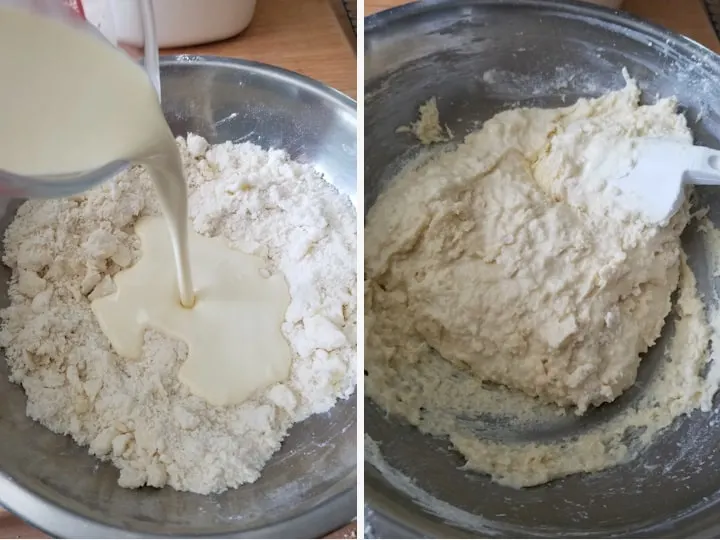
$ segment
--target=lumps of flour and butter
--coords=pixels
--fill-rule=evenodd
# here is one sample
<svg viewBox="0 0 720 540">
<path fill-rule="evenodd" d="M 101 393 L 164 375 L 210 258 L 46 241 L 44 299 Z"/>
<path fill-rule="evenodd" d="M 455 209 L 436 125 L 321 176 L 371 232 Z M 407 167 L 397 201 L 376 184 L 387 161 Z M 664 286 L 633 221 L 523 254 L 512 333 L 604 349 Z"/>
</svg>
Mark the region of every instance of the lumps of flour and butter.
<svg viewBox="0 0 720 540">
<path fill-rule="evenodd" d="M 439 111 L 437 107 L 437 99 L 433 97 L 419 107 L 418 116 L 417 120 L 411 123 L 407 126 L 401 126 L 397 128 L 396 133 L 410 133 L 416 137 L 423 145 L 430 145 L 434 143 L 442 143 L 451 140 L 453 135 L 450 129 L 446 126 L 441 126 L 439 118 Z"/>
<path fill-rule="evenodd" d="M 578 471 L 598 470 L 628 458 L 677 415 L 698 407 L 706 385 L 700 374 L 708 360 L 709 331 L 690 269 L 685 265 L 679 237 L 689 218 L 687 203 L 666 227 L 655 227 L 611 204 L 590 158 L 602 143 L 606 154 L 619 142 L 631 137 L 668 136 L 690 143 L 691 135 L 672 98 L 640 107 L 640 90 L 630 79 L 625 89 L 594 99 L 583 99 L 563 109 L 514 109 L 497 114 L 455 149 L 437 153 L 420 165 L 406 168 L 382 193 L 368 213 L 365 232 L 366 392 L 388 412 L 400 414 L 425 432 L 449 436 L 455 447 L 467 458 L 467 467 L 491 474 L 496 481 L 515 486 L 532 485 Z M 672 350 L 684 356 L 660 371 L 648 399 L 604 431 L 591 431 L 571 441 L 514 444 L 482 438 L 459 419 L 502 413 L 528 425 L 544 414 L 562 414 L 565 406 L 581 415 L 590 407 L 613 401 L 634 382 L 642 356 L 655 342 L 672 307 L 670 296 L 682 284 L 679 328 Z M 642 440 L 630 445 L 623 437 L 628 426 L 643 426 Z"/>
<path fill-rule="evenodd" d="M 27 414 L 55 432 L 67 434 L 99 458 L 110 461 L 120 470 L 119 485 L 130 487 L 169 485 L 176 489 L 204 493 L 219 492 L 255 480 L 294 423 L 331 408 L 337 400 L 349 397 L 354 392 L 356 367 L 356 219 L 353 203 L 306 165 L 294 162 L 282 150 L 265 151 L 249 143 L 210 145 L 197 135 L 177 140 L 188 181 L 191 226 L 198 235 L 216 237 L 234 249 L 261 259 L 268 276 L 284 276 L 290 299 L 279 328 L 290 349 L 291 361 L 287 381 L 276 383 L 238 405 L 218 407 L 191 393 L 178 377 L 181 366 L 188 360 L 188 345 L 156 330 L 146 331 L 139 359 L 119 357 L 103 332 L 91 308 L 91 301 L 115 293 L 118 273 L 139 261 L 143 246 L 135 230 L 136 222 L 161 214 L 150 177 L 137 167 L 86 193 L 66 199 L 28 201 L 21 206 L 5 234 L 4 262 L 13 271 L 9 286 L 10 306 L 1 311 L 0 343 L 5 349 L 11 380 L 21 385 L 28 396 Z"/>
</svg>

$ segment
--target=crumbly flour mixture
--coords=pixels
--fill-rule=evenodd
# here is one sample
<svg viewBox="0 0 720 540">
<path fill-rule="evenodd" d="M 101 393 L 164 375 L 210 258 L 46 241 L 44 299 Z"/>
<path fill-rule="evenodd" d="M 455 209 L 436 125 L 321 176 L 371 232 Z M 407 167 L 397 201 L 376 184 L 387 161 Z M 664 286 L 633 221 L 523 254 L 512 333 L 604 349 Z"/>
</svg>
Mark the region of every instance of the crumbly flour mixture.
<svg viewBox="0 0 720 540">
<path fill-rule="evenodd" d="M 671 98 L 649 106 L 639 106 L 640 91 L 630 79 L 625 89 L 560 109 L 518 109 L 499 113 L 454 150 L 436 154 L 423 164 L 406 168 L 387 188 L 368 213 L 365 233 L 367 393 L 384 409 L 401 415 L 427 433 L 449 436 L 455 447 L 467 458 L 467 467 L 491 474 L 496 481 L 515 486 L 535 485 L 573 472 L 598 470 L 633 456 L 677 416 L 699 406 L 709 407 L 717 383 L 700 376 L 709 356 L 710 328 L 678 238 L 690 218 L 688 204 L 664 227 L 654 227 L 618 208 L 596 164 L 622 142 L 634 137 L 671 137 L 691 143 L 691 134 Z M 613 401 L 635 381 L 642 354 L 656 341 L 672 307 L 671 294 L 679 287 L 677 333 L 664 362 L 640 402 L 607 424 L 561 442 L 507 441 L 485 429 L 479 434 L 474 420 L 488 414 L 518 427 L 550 425 L 569 410 L 581 415 L 590 407 Z"/>
<path fill-rule="evenodd" d="M 145 172 L 136 168 L 93 190 L 74 198 L 24 203 L 5 235 L 5 263 L 13 270 L 9 290 L 12 305 L 1 312 L 0 345 L 5 347 L 12 381 L 23 386 L 28 398 L 27 414 L 57 433 L 69 434 L 95 456 L 112 462 L 120 471 L 119 484 L 125 487 L 164 486 L 200 493 L 220 492 L 257 479 L 266 461 L 277 451 L 291 424 L 325 411 L 354 392 L 356 357 L 356 220 L 352 202 L 305 165 L 291 161 L 283 151 L 265 151 L 251 144 L 209 146 L 205 140 L 193 135 L 177 140 L 187 171 L 191 224 L 199 234 L 225 237 L 235 248 L 265 257 L 269 273 L 283 272 L 292 298 L 282 330 L 292 349 L 291 377 L 285 384 L 277 384 L 239 406 L 217 408 L 192 395 L 177 381 L 177 371 L 188 353 L 185 344 L 148 330 L 141 360 L 131 361 L 115 354 L 91 312 L 90 300 L 114 291 L 112 276 L 138 259 L 139 242 L 132 225 L 140 216 L 160 214 L 153 187 Z"/>
<path fill-rule="evenodd" d="M 446 142 L 452 139 L 453 134 L 447 126 L 440 126 L 439 113 L 437 106 L 437 102 L 435 96 L 419 107 L 419 116 L 417 121 L 413 122 L 408 126 L 401 126 L 397 128 L 396 133 L 410 133 L 416 137 L 422 144 L 429 145 L 429 144 Z"/>
</svg>

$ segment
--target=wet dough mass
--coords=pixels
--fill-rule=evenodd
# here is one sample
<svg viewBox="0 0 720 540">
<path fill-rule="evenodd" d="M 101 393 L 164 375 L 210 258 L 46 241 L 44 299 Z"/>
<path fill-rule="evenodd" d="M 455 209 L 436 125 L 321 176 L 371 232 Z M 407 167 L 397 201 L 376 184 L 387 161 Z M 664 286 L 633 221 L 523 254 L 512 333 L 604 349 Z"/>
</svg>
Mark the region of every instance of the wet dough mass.
<svg viewBox="0 0 720 540">
<path fill-rule="evenodd" d="M 692 139 L 683 116 L 676 114 L 674 100 L 661 100 L 652 106 L 638 106 L 639 90 L 631 80 L 625 89 L 560 109 L 515 109 L 498 114 L 458 147 L 400 175 L 379 198 L 368 214 L 365 240 L 368 391 L 375 396 L 390 394 L 373 370 L 401 372 L 429 348 L 482 381 L 498 383 L 550 403 L 574 407 L 580 414 L 591 406 L 612 401 L 633 383 L 642 354 L 656 341 L 671 306 L 670 295 L 677 287 L 681 260 L 680 235 L 688 220 L 687 208 L 680 211 L 666 228 L 649 226 L 638 217 L 618 211 L 597 170 L 597 161 L 629 138 L 641 136 L 670 136 L 689 143 Z"/>
</svg>

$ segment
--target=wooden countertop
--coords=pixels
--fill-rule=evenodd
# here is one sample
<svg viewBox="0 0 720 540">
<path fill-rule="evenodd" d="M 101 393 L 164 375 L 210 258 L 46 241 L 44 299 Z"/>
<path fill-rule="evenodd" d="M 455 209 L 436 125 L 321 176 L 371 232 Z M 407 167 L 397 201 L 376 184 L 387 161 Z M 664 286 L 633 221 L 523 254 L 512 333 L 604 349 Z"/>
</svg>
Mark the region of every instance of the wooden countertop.
<svg viewBox="0 0 720 540">
<path fill-rule="evenodd" d="M 336 17 L 328 0 L 259 0 L 257 4 L 256 13 L 249 27 L 238 37 L 213 44 L 162 52 L 173 53 L 202 54 L 235 57 L 271 64 L 314 78 L 354 98 L 357 93 L 356 57 Z"/>
<path fill-rule="evenodd" d="M 720 53 L 720 44 L 707 17 L 701 0 L 625 0 L 622 9 L 679 33 L 684 34 L 713 50 Z M 365 0 L 365 16 L 384 9 L 398 6 L 408 2 L 393 0 Z"/>
<path fill-rule="evenodd" d="M 168 53 L 202 54 L 235 57 L 257 61 L 278 66 L 316 79 L 354 98 L 357 94 L 356 58 L 328 0 L 259 0 L 257 6 L 256 13 L 250 26 L 238 37 L 221 42 L 191 48 L 162 51 Z M 0 538 L 46 538 L 48 537 L 0 508 Z M 356 538 L 356 521 L 332 534 L 327 538 Z"/>
</svg>

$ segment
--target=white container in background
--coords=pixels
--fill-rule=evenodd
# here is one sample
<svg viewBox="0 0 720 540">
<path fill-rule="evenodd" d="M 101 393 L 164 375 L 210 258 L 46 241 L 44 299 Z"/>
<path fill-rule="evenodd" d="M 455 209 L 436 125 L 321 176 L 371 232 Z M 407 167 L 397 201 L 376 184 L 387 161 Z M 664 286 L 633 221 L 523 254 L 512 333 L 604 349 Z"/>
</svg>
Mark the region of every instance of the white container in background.
<svg viewBox="0 0 720 540">
<path fill-rule="evenodd" d="M 155 17 L 158 46 L 162 48 L 188 46 L 211 42 L 229 38 L 238 34 L 248 26 L 254 14 L 256 4 L 256 0 L 152 0 Z M 84 0 L 83 4 L 87 19 L 96 26 L 112 41 L 142 47 L 142 35 L 138 32 L 140 16 L 136 2 L 128 2 L 124 0 Z"/>
</svg>

